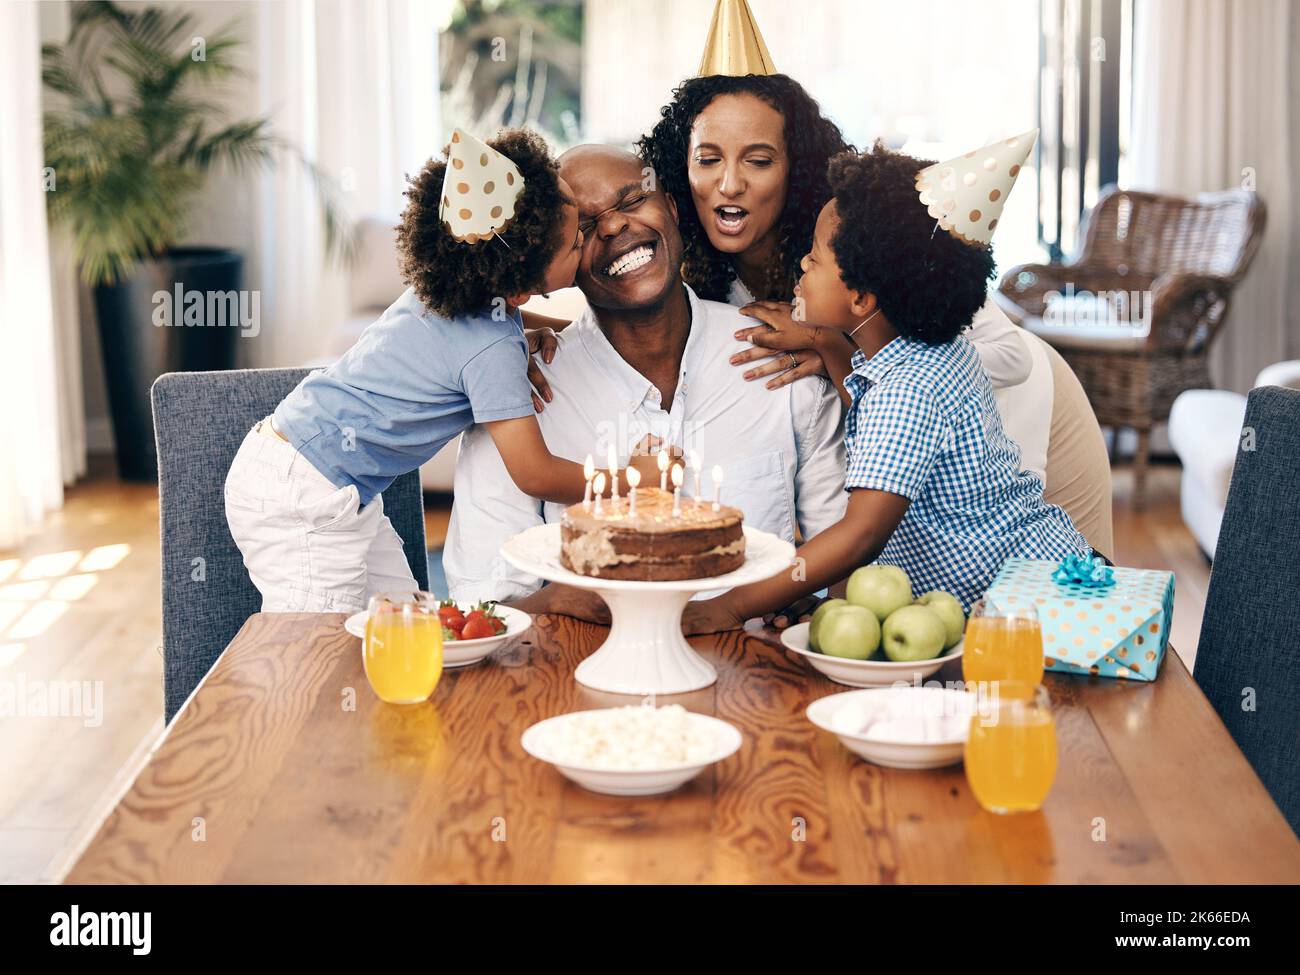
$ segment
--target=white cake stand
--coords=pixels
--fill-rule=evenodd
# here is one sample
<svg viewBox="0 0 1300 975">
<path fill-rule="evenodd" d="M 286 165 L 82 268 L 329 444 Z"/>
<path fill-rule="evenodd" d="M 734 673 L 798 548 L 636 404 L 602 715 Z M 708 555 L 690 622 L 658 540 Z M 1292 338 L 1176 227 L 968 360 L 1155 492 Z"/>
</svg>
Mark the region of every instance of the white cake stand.
<svg viewBox="0 0 1300 975">
<path fill-rule="evenodd" d="M 502 556 L 519 569 L 546 580 L 597 592 L 610 607 L 611 629 L 605 642 L 575 669 L 576 681 L 594 690 L 627 695 L 667 695 L 683 693 L 710 686 L 718 679 L 715 669 L 689 646 L 681 631 L 682 612 L 693 593 L 730 588 L 767 579 L 792 565 L 795 546 L 769 533 L 744 526 L 746 557 L 742 567 L 723 575 L 709 578 L 656 582 L 610 580 L 578 575 L 560 564 L 560 524 L 553 523 L 532 527 L 506 541 L 501 550 Z"/>
</svg>

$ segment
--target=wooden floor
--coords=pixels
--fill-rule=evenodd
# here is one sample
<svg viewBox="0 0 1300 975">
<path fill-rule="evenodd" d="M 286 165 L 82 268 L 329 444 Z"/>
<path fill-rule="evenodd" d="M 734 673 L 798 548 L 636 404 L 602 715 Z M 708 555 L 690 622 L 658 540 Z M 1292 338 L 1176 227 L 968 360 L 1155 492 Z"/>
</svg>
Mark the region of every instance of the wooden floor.
<svg viewBox="0 0 1300 975">
<path fill-rule="evenodd" d="M 160 579 L 156 489 L 149 485 L 128 485 L 102 474 L 69 491 L 65 508 L 49 518 L 42 531 L 17 550 L 0 551 L 0 693 L 32 688 L 35 681 L 87 681 L 103 689 L 100 720 L 85 706 L 80 717 L 0 716 L 0 882 L 42 882 L 60 877 L 77 843 L 111 806 L 133 776 L 161 730 Z M 1173 644 L 1190 669 L 1194 658 L 1209 573 L 1208 566 L 1178 516 L 1178 467 L 1156 466 L 1149 477 L 1147 510 L 1139 515 L 1131 509 L 1129 473 L 1120 467 L 1115 476 L 1116 561 L 1121 565 L 1173 569 L 1178 579 Z M 430 547 L 443 544 L 449 511 L 439 506 L 429 510 L 425 523 Z"/>
<path fill-rule="evenodd" d="M 62 717 L 5 712 L 0 717 L 0 882 L 42 882 L 58 875 L 60 859 L 69 844 L 95 822 L 104 807 L 127 783 L 118 780 L 138 764 L 141 749 L 156 738 L 162 727 L 161 700 L 160 578 L 157 491 L 153 485 L 123 484 L 102 475 L 68 492 L 64 509 L 48 517 L 41 532 L 16 550 L 0 551 L 0 682 L 19 700 L 30 698 L 38 682 L 77 681 L 85 691 L 79 708 L 61 707 Z M 94 705 L 96 688 L 103 694 L 99 715 Z"/>
</svg>

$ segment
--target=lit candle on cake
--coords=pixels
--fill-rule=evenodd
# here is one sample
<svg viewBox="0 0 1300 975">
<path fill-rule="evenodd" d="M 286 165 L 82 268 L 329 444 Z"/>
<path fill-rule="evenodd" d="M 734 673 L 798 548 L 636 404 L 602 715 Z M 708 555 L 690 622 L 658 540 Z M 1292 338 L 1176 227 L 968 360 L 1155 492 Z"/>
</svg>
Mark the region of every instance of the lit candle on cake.
<svg viewBox="0 0 1300 975">
<path fill-rule="evenodd" d="M 634 467 L 629 466 L 626 471 L 626 476 L 629 487 L 629 518 L 636 518 L 636 513 L 637 489 L 640 479 L 640 471 Z"/>
<path fill-rule="evenodd" d="M 585 510 L 590 510 L 591 506 L 592 486 L 592 480 L 595 470 L 594 460 L 590 453 L 586 458 L 583 468 L 585 481 L 585 490 L 583 504 Z"/>
<path fill-rule="evenodd" d="M 698 452 L 692 449 L 689 460 L 695 479 L 695 486 L 694 497 L 698 500 L 702 494 L 701 479 L 702 461 Z"/>
<path fill-rule="evenodd" d="M 681 488 L 684 478 L 683 467 L 679 464 L 672 467 L 673 497 L 674 501 L 672 513 L 673 517 L 680 517 L 681 513 L 681 503 L 680 505 Z"/>
<path fill-rule="evenodd" d="M 595 474 L 594 485 L 594 513 L 598 516 L 602 514 L 602 496 L 605 485 L 605 474 L 602 472 Z"/>
<path fill-rule="evenodd" d="M 669 465 L 669 456 L 666 449 L 661 449 L 658 456 L 658 465 L 660 473 L 660 490 L 667 490 L 667 473 Z"/>
<path fill-rule="evenodd" d="M 720 491 L 723 478 L 723 471 L 721 465 L 715 465 L 712 469 L 712 477 L 714 489 L 714 498 L 712 507 L 714 511 L 720 511 Z"/>
<path fill-rule="evenodd" d="M 619 495 L 618 488 L 618 478 L 617 455 L 615 448 L 612 443 L 608 450 L 608 468 L 611 485 L 611 500 L 616 501 Z"/>
</svg>

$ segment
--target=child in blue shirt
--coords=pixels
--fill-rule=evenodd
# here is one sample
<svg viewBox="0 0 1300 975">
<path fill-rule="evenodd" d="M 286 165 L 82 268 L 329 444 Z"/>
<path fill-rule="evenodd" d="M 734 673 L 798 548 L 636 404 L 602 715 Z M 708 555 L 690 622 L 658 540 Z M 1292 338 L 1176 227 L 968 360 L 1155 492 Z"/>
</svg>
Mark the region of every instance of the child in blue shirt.
<svg viewBox="0 0 1300 975">
<path fill-rule="evenodd" d="M 782 574 L 688 606 L 684 622 L 691 633 L 733 628 L 847 577 L 856 567 L 873 562 L 899 566 L 909 574 L 916 594 L 936 589 L 952 592 L 966 608 L 983 593 L 1007 557 L 1058 559 L 1072 553 L 1089 556 L 1092 550 L 1061 508 L 1046 504 L 1038 475 L 1021 470 L 1017 445 L 1004 434 L 990 383 L 970 342 L 962 334 L 983 302 L 995 267 L 988 246 L 966 242 L 939 228 L 917 196 L 916 175 L 927 163 L 877 145 L 872 152 L 837 155 L 828 172 L 834 198 L 821 211 L 797 290 L 807 322 L 844 332 L 856 347 L 844 385 L 848 505 L 843 519 L 798 549 L 803 572 Z"/>
<path fill-rule="evenodd" d="M 225 491 L 228 524 L 267 611 L 357 611 L 375 591 L 410 591 L 416 587 L 395 530 L 383 513 L 381 492 L 397 477 L 419 467 L 473 423 L 483 424 L 491 433 L 512 479 L 526 494 L 569 504 L 582 498 L 585 481 L 581 465 L 551 456 L 542 437 L 527 376 L 529 350 L 518 309 L 529 297 L 572 285 L 583 243 L 576 207 L 543 141 L 532 132 L 508 129 L 486 144 L 458 130 L 444 159 L 431 160 L 411 182 L 397 238 L 406 291 L 336 364 L 305 378 L 245 439 L 227 476 Z M 649 473 L 650 457 L 638 461 Z"/>
</svg>

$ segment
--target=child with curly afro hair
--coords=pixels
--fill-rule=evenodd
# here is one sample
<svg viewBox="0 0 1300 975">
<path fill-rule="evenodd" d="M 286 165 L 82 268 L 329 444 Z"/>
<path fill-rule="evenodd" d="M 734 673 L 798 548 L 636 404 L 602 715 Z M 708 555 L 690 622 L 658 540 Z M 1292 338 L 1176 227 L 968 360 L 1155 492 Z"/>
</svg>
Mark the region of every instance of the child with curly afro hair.
<svg viewBox="0 0 1300 975">
<path fill-rule="evenodd" d="M 488 429 L 516 486 L 536 498 L 570 504 L 582 498 L 585 481 L 582 465 L 550 454 L 533 411 L 543 408 L 529 381 L 530 354 L 519 308 L 531 296 L 572 285 L 583 245 L 576 206 L 544 142 L 536 135 L 516 128 L 484 143 L 458 129 L 443 159 L 431 160 L 412 181 L 397 238 L 402 275 L 410 286 L 335 364 L 309 375 L 245 437 L 226 479 L 226 517 L 266 611 L 359 611 L 373 592 L 418 590 L 399 536 L 383 513 L 383 492 L 396 478 L 415 470 L 474 423 Z M 647 474 L 653 458 L 637 458 Z"/>
<path fill-rule="evenodd" d="M 988 283 L 996 274 L 990 248 L 969 245 L 953 234 L 937 231 L 935 221 L 919 202 L 915 182 L 917 172 L 932 162 L 888 150 L 878 143 L 869 153 L 843 153 L 833 158 L 827 170 L 839 228 L 831 244 L 842 282 L 846 291 L 875 294 L 883 315 L 902 336 L 929 344 L 950 342 L 966 329 L 987 298 Z M 837 289 L 821 289 L 819 296 L 834 299 Z M 804 314 L 809 321 L 823 321 L 807 307 Z"/>
<path fill-rule="evenodd" d="M 427 308 L 446 318 L 473 315 L 491 309 L 493 301 L 504 297 L 514 307 L 532 296 L 572 285 L 577 251 L 576 212 L 549 150 L 540 136 L 526 129 L 506 129 L 486 144 L 513 162 L 522 176 L 523 188 L 515 202 L 515 214 L 500 235 L 470 245 L 454 237 L 442 213 L 445 178 L 450 161 L 439 158 L 430 159 L 416 176 L 409 179 L 406 207 L 396 231 L 400 274 Z"/>
<path fill-rule="evenodd" d="M 1045 503 L 1041 478 L 1021 468 L 1019 447 L 1003 431 L 991 384 L 970 341 L 962 334 L 986 299 L 985 289 L 995 267 L 987 244 L 971 244 L 940 228 L 918 197 L 917 176 L 929 163 L 877 145 L 871 151 L 836 155 L 827 170 L 833 198 L 821 209 L 796 292 L 808 324 L 847 337 L 854 347 L 847 375 L 836 379 L 847 406 L 845 425 L 847 508 L 841 521 L 812 538 L 796 554 L 805 572 L 784 574 L 691 605 L 685 619 L 691 633 L 734 627 L 842 580 L 868 562 L 894 566 L 906 572 L 914 595 L 940 590 L 954 595 L 966 610 L 985 590 L 1008 557 L 1058 560 L 1069 554 L 1092 555 L 1091 548 L 1061 508 Z M 909 654 L 937 655 L 956 638 L 922 620 L 908 634 L 883 626 L 883 649 L 892 659 L 917 659 Z"/>
</svg>

